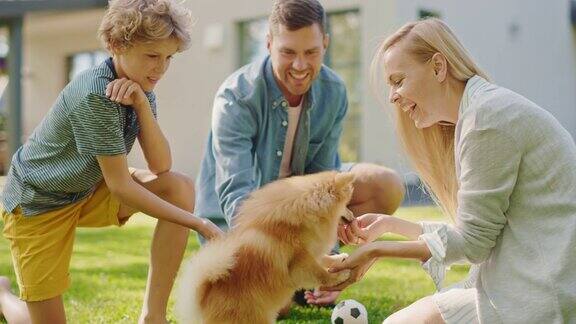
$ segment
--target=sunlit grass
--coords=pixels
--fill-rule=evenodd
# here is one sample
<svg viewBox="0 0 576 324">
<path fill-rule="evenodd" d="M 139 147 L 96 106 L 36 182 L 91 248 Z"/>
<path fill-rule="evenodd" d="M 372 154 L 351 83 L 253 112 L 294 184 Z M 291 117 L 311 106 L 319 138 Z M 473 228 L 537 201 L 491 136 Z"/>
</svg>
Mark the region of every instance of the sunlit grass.
<svg viewBox="0 0 576 324">
<path fill-rule="evenodd" d="M 143 215 L 136 215 L 124 228 L 78 229 L 71 266 L 72 287 L 65 295 L 65 303 L 69 323 L 135 323 L 139 316 L 146 280 L 150 241 L 154 227 L 154 220 Z M 392 312 L 408 305 L 418 299 L 434 292 L 433 283 L 421 268 L 418 262 L 406 260 L 381 260 L 373 266 L 362 281 L 352 286 L 343 292 L 340 299 L 356 299 L 368 308 L 370 323 L 379 323 Z M 294 307 L 288 318 L 281 323 L 329 323 L 331 309 Z M 443 220 L 439 211 L 432 207 L 410 207 L 399 210 L 396 216 L 414 221 L 425 219 L 430 220 Z M 0 243 L 0 274 L 7 274 L 13 281 L 13 289 L 17 292 L 7 239 L 1 238 Z M 458 266 L 452 268 L 448 276 L 449 281 L 460 280 L 466 273 L 468 267 Z M 187 257 L 199 247 L 195 235 L 191 235 L 187 249 Z M 175 322 L 172 312 L 173 302 L 170 303 L 170 321 Z M 398 237 L 386 235 L 382 239 L 395 239 Z M 347 247 L 342 250 L 349 253 L 353 250 Z"/>
</svg>

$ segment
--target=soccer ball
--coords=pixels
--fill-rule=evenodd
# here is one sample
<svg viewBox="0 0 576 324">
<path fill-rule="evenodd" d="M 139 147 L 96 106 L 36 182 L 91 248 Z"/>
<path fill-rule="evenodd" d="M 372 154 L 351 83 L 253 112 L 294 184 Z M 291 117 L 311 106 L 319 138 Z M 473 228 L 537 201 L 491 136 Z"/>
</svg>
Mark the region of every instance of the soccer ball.
<svg viewBox="0 0 576 324">
<path fill-rule="evenodd" d="M 349 299 L 342 301 L 335 306 L 332 313 L 331 320 L 331 324 L 368 324 L 368 315 L 365 307 L 360 303 L 354 300 Z"/>
</svg>

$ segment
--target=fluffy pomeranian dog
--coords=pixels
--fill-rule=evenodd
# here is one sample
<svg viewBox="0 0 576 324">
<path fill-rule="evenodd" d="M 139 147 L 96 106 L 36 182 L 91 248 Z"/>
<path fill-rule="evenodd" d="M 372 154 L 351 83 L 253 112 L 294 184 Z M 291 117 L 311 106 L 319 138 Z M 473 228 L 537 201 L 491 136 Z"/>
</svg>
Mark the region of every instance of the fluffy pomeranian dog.
<svg viewBox="0 0 576 324">
<path fill-rule="evenodd" d="M 350 222 L 354 216 L 346 207 L 352 195 L 354 176 L 349 173 L 324 172 L 316 174 L 292 177 L 273 182 L 252 193 L 240 208 L 235 227 L 227 236 L 207 244 L 186 265 L 180 277 L 176 310 L 179 320 L 183 323 L 202 323 L 206 324 L 245 323 L 251 324 L 274 323 L 279 310 L 289 302 L 296 290 L 311 287 L 336 285 L 348 279 L 350 271 L 330 273 L 326 270 L 333 262 L 341 262 L 346 255 L 326 256 L 337 240 L 337 227 L 341 217 Z"/>
</svg>

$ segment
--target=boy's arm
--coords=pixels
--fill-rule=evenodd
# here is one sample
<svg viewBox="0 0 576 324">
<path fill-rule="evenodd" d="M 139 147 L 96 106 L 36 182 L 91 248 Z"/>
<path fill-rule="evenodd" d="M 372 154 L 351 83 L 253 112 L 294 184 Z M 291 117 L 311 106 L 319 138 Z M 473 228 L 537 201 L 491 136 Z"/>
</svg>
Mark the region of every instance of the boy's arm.
<svg viewBox="0 0 576 324">
<path fill-rule="evenodd" d="M 211 238 L 220 233 L 219 229 L 207 220 L 198 217 L 163 200 L 134 181 L 128 170 L 127 158 L 125 154 L 109 156 L 97 156 L 98 162 L 103 174 L 105 182 L 111 193 L 119 199 L 121 203 L 129 206 L 155 218 L 172 222 L 189 228 L 195 230 L 205 237 Z"/>
<path fill-rule="evenodd" d="M 148 100 L 146 100 L 141 103 L 133 106 L 137 115 L 140 129 L 138 135 L 138 139 L 150 171 L 155 174 L 159 174 L 170 170 L 172 166 L 172 158 L 169 144 L 160 128 L 158 123 L 153 114 Z"/>
<path fill-rule="evenodd" d="M 169 145 L 157 122 L 147 97 L 139 84 L 129 79 L 123 78 L 114 80 L 107 85 L 106 94 L 111 100 L 132 107 L 137 115 L 140 131 L 139 129 L 138 139 L 150 171 L 155 174 L 159 174 L 170 170 L 172 166 L 172 159 Z"/>
</svg>

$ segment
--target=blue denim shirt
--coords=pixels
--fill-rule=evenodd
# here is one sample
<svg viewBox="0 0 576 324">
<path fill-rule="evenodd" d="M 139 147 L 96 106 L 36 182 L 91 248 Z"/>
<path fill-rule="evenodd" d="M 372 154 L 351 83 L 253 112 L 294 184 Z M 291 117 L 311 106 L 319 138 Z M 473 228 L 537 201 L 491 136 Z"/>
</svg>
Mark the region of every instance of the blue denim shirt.
<svg viewBox="0 0 576 324">
<path fill-rule="evenodd" d="M 287 113 L 288 103 L 279 88 L 274 77 L 270 57 L 242 67 L 225 80 L 217 92 L 214 102 L 211 129 L 196 185 L 196 215 L 203 217 L 225 219 L 230 228 L 241 203 L 252 191 L 278 178 L 287 129 L 288 117 Z M 292 175 L 301 175 L 340 168 L 338 148 L 342 130 L 342 124 L 348 105 L 344 82 L 328 67 L 322 66 L 321 70 L 305 97 L 296 133 L 291 161 Z"/>
</svg>

